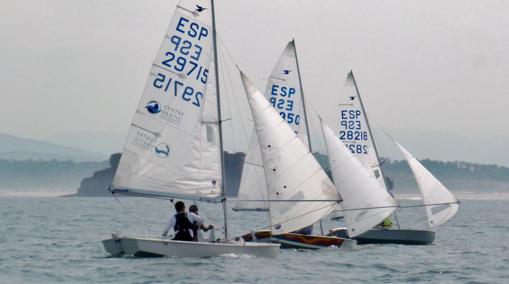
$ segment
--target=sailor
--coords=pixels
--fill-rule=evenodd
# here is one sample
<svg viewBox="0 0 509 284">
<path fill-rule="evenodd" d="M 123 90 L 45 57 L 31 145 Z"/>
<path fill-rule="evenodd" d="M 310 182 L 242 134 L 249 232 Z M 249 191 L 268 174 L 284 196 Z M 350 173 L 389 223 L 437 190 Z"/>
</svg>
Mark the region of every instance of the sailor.
<svg viewBox="0 0 509 284">
<path fill-rule="evenodd" d="M 207 226 L 206 227 L 203 223 L 199 224 L 195 222 L 194 224 L 193 222 L 193 237 L 194 241 L 198 241 L 203 240 L 203 237 L 200 231 L 200 229 L 206 232 L 209 230 L 215 228 L 211 225 Z M 189 212 L 194 214 L 198 216 L 198 209 L 197 205 L 193 205 L 195 204 L 189 206 Z"/>
<path fill-rule="evenodd" d="M 392 220 L 389 217 L 385 218 L 382 222 L 382 224 L 381 224 L 384 229 L 390 229 L 392 225 Z"/>
<path fill-rule="evenodd" d="M 170 228 L 174 228 L 175 236 L 172 240 L 187 241 L 193 241 L 193 237 L 192 233 L 193 229 L 193 224 L 203 225 L 204 220 L 196 214 L 192 213 L 186 213 L 185 209 L 185 205 L 183 201 L 179 201 L 175 203 L 175 209 L 177 213 L 170 218 L 163 232 L 162 237 L 166 236 Z"/>
</svg>

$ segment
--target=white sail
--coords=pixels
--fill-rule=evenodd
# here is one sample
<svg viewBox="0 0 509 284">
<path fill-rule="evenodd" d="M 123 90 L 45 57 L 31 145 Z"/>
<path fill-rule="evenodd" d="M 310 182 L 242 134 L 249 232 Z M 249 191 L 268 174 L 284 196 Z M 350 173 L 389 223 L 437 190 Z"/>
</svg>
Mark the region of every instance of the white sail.
<svg viewBox="0 0 509 284">
<path fill-rule="evenodd" d="M 210 0 L 182 0 L 177 7 L 159 51 L 154 62 L 141 99 L 137 108 L 113 183 L 114 189 L 125 189 L 134 191 L 173 195 L 177 197 L 185 196 L 201 198 L 217 198 L 221 193 L 221 184 L 219 144 L 213 59 L 213 43 L 211 5 Z"/>
<path fill-rule="evenodd" d="M 339 109 L 338 113 L 339 117 L 339 128 L 338 137 L 350 151 L 372 175 L 376 178 L 380 185 L 386 188 L 384 179 L 368 123 L 367 115 L 364 110 L 358 89 L 352 72 L 350 72 L 347 77 L 343 94 L 340 97 Z"/>
<path fill-rule="evenodd" d="M 455 215 L 459 207 L 458 202 L 451 192 L 437 179 L 414 157 L 401 145 L 397 142 L 395 142 L 405 157 L 413 173 L 422 196 L 424 205 L 431 205 L 429 206 L 425 206 L 425 210 L 427 217 L 429 226 L 431 227 L 439 225 L 444 223 Z"/>
<path fill-rule="evenodd" d="M 397 203 L 380 184 L 350 151 L 346 148 L 344 144 L 325 123 L 321 121 L 327 151 L 334 183 L 343 198 L 343 202 L 339 205 L 346 211 L 342 211 L 347 229 L 348 236 L 352 238 L 369 230 L 391 214 L 396 209 Z"/>
<path fill-rule="evenodd" d="M 305 124 L 304 107 L 300 85 L 299 72 L 297 65 L 296 48 L 293 40 L 288 43 L 275 66 L 270 74 L 265 92 L 265 97 L 283 119 L 287 122 L 290 127 L 298 136 L 305 145 L 308 146 L 308 137 L 307 128 Z"/>
<path fill-rule="evenodd" d="M 267 186 L 267 196 L 269 200 L 269 212 L 274 234 L 279 234 L 294 231 L 313 224 L 328 214 L 339 200 L 340 196 L 332 183 L 308 149 L 295 133 L 245 75 L 241 73 L 243 83 L 245 88 L 259 141 L 265 173 Z"/>
<path fill-rule="evenodd" d="M 308 136 L 304 111 L 304 104 L 301 91 L 297 62 L 296 51 L 294 42 L 293 40 L 288 43 L 275 66 L 270 74 L 265 92 L 265 97 L 283 119 L 298 136 L 304 144 L 308 146 Z M 260 147 L 258 143 L 258 138 L 255 131 L 253 131 L 246 156 L 246 160 L 244 164 L 243 173 L 239 190 L 238 200 L 261 200 L 266 199 L 265 193 L 267 188 L 259 182 L 265 180 L 265 176 L 263 171 Z M 244 202 L 240 201 L 236 203 L 236 209 L 241 210 L 263 210 L 267 209 L 266 203 L 254 202 Z"/>
</svg>

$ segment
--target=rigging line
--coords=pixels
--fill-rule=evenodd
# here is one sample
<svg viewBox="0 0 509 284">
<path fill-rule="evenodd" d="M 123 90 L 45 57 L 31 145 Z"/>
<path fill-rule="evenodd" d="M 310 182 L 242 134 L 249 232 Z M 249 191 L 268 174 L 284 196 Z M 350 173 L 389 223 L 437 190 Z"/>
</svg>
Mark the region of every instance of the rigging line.
<svg viewBox="0 0 509 284">
<path fill-rule="evenodd" d="M 121 207 L 125 212 L 126 214 L 133 215 L 134 211 L 133 209 L 129 207 L 120 202 L 120 201 L 113 191 L 110 191 L 112 195 L 116 201 Z M 134 215 L 137 220 L 136 224 L 137 223 L 141 223 L 145 228 L 147 232 L 150 232 L 150 228 L 148 224 L 142 220 L 141 219 L 140 215 L 136 214 L 134 214 Z M 124 223 L 124 228 L 128 228 L 128 225 Z M 111 188 L 111 186 L 107 187 L 110 188 Z"/>
<path fill-rule="evenodd" d="M 233 115 L 231 104 L 229 96 L 227 96 L 228 92 L 227 84 L 226 82 L 226 78 L 225 78 L 227 75 L 220 77 L 221 81 L 221 86 L 223 86 L 224 92 L 223 96 L 224 100 L 222 101 L 227 104 L 226 105 L 228 112 L 229 116 L 232 117 Z M 222 51 L 220 45 L 218 49 L 219 54 L 218 58 L 218 62 L 217 62 L 220 68 L 220 70 L 227 70 L 227 64 L 225 61 L 224 56 L 222 56 Z M 235 136 L 233 132 L 233 127 L 231 123 L 229 129 L 231 140 L 233 144 L 233 151 L 236 151 L 236 141 Z M 224 120 L 220 122 L 224 122 L 226 120 Z"/>
<path fill-rule="evenodd" d="M 335 212 L 354 211 L 361 210 L 378 209 L 389 208 L 403 208 L 401 209 L 408 208 L 423 207 L 432 206 L 449 205 L 456 204 L 460 204 L 459 200 L 456 202 L 439 203 L 429 204 L 425 204 L 409 205 L 401 206 L 403 205 L 389 206 L 367 207 L 363 208 L 343 209 L 338 209 L 332 211 Z"/>
<path fill-rule="evenodd" d="M 237 111 L 238 114 L 240 118 L 240 122 L 245 141 L 249 143 L 249 138 L 246 132 L 247 128 L 245 124 L 245 120 L 243 119 L 241 110 L 239 102 L 237 97 L 235 94 L 235 89 L 233 85 L 232 77 L 228 68 L 225 68 L 225 69 L 229 83 L 229 85 L 228 85 L 231 89 L 233 96 L 234 101 Z M 226 47 L 222 41 L 221 42 L 220 47 L 226 51 L 228 53 L 229 53 Z M 238 70 L 238 66 L 232 56 L 230 54 L 230 60 L 231 58 L 232 62 L 236 67 Z"/>
<path fill-rule="evenodd" d="M 285 199 L 286 200 L 280 199 L 282 200 L 274 199 L 236 199 L 236 201 L 249 202 L 284 202 L 297 202 L 295 203 L 302 202 L 333 202 L 340 203 L 341 201 L 342 200 L 336 199 L 297 199 L 293 200 Z M 393 207 L 397 207 L 395 206 L 390 206 Z"/>
<path fill-rule="evenodd" d="M 235 63 L 237 62 L 234 58 L 229 50 L 226 46 L 226 45 L 222 39 L 223 38 L 219 35 L 217 35 L 217 40 L 218 38 L 221 46 L 222 44 L 222 46 L 226 51 L 228 55 L 237 68 L 238 69 L 240 70 L 238 65 Z"/>
</svg>

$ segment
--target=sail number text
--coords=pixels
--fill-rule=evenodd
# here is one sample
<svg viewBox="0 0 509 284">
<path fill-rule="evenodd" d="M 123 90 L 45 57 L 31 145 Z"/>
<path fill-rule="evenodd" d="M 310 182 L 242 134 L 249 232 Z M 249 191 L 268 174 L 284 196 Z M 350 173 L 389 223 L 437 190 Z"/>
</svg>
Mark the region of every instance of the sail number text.
<svg viewBox="0 0 509 284">
<path fill-rule="evenodd" d="M 203 47 L 207 45 L 207 40 L 209 40 L 209 32 L 208 28 L 198 23 L 181 16 L 176 22 L 174 33 L 166 39 L 170 42 L 165 44 L 166 48 L 161 55 L 158 67 L 171 73 L 159 72 L 154 72 L 155 76 L 152 85 L 156 88 L 180 98 L 199 108 L 202 100 L 209 73 L 208 69 L 209 57 L 209 51 L 205 51 Z"/>
<path fill-rule="evenodd" d="M 290 124 L 300 125 L 300 115 L 294 113 L 294 102 L 293 97 L 296 93 L 296 89 L 292 87 L 285 86 L 274 84 L 271 87 L 271 96 L 269 99 L 269 101 L 275 109 L 279 112 L 280 116 Z"/>
<path fill-rule="evenodd" d="M 361 121 L 362 117 L 362 112 L 357 109 L 341 109 L 340 112 L 340 124 L 339 139 L 346 142 L 354 142 L 353 144 L 345 143 L 346 147 L 354 154 L 368 154 L 368 147 L 364 143 L 369 140 L 369 136 L 368 132 L 364 129 Z"/>
</svg>

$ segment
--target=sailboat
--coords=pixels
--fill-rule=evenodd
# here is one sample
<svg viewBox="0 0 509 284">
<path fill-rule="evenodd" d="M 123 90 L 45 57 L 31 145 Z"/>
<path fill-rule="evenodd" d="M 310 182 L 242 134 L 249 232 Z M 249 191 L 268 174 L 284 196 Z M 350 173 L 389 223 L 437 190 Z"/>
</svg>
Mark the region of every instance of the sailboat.
<svg viewBox="0 0 509 284">
<path fill-rule="evenodd" d="M 261 154 L 261 166 L 264 172 L 265 192 L 266 199 L 248 201 L 267 202 L 269 217 L 271 224 L 269 230 L 256 231 L 242 237 L 247 241 L 281 243 L 282 247 L 289 248 L 317 249 L 331 246 L 340 247 L 344 245 L 353 245 L 356 241 L 330 236 L 318 236 L 290 233 L 317 223 L 331 212 L 341 200 L 340 194 L 307 147 L 295 132 L 262 94 L 242 72 L 241 75 L 255 124 L 255 129 Z"/>
<path fill-rule="evenodd" d="M 387 186 L 376 146 L 362 101 L 360 93 L 352 71 L 347 76 L 344 93 L 340 100 L 339 109 L 339 139 L 343 141 L 346 147 L 362 164 L 388 193 L 392 194 Z M 418 184 L 419 189 L 423 198 L 427 214 L 429 227 L 443 223 L 457 212 L 458 202 L 446 188 L 398 143 L 395 141 L 410 165 Z M 358 244 L 387 243 L 415 245 L 422 245 L 431 244 L 435 238 L 435 232 L 428 230 L 401 229 L 395 212 L 394 217 L 398 228 L 379 228 L 370 230 L 356 237 Z M 330 231 L 330 235 L 343 236 L 347 235 L 347 228 L 337 228 Z M 439 213 L 432 213 L 434 207 Z"/>
<path fill-rule="evenodd" d="M 459 208 L 459 202 L 449 190 L 435 177 L 414 157 L 400 144 L 395 140 L 396 144 L 405 157 L 410 167 L 418 185 L 423 202 L 429 228 L 433 227 L 444 223 L 454 216 L 457 212 Z"/>
<path fill-rule="evenodd" d="M 348 213 L 349 236 L 355 236 L 371 228 L 390 214 L 394 209 L 394 200 L 382 189 L 376 189 L 377 184 L 355 158 L 345 150 L 341 142 L 336 138 L 332 138 L 330 144 L 330 153 L 337 155 L 333 162 L 336 170 L 334 174 L 340 182 L 335 182 L 335 187 L 338 192 L 338 198 L 344 195 L 342 204 L 345 208 L 354 209 Z M 312 152 L 310 135 L 297 55 L 294 39 L 286 46 L 280 58 L 271 73 L 265 94 L 265 98 L 291 129 L 303 144 Z M 262 158 L 262 150 L 257 131 L 259 129 L 254 129 L 247 156 L 240 189 L 236 210 L 270 210 L 272 215 L 277 215 L 278 211 L 273 208 L 277 204 L 269 202 L 271 193 L 265 185 L 266 175 L 265 164 Z M 244 239 L 250 241 L 254 239 L 261 240 L 269 240 L 281 243 L 283 248 L 310 248 L 314 249 L 333 245 L 338 247 L 349 240 L 334 239 L 327 236 L 294 233 L 274 234 L 266 230 L 244 235 Z M 299 229 L 313 225 L 313 223 L 303 223 Z M 348 179 L 343 178 L 346 171 L 352 177 Z M 369 206 L 384 207 L 370 211 Z M 280 200 L 290 196 L 278 196 Z M 382 194 L 384 198 L 374 199 Z M 380 192 L 380 195 L 373 195 L 374 192 Z M 313 188 L 305 189 L 312 192 Z M 246 92 L 251 88 L 246 87 Z M 361 189 L 355 188 L 362 185 Z"/>
<path fill-rule="evenodd" d="M 265 97 L 282 118 L 309 149 L 312 153 L 305 104 L 298 64 L 297 52 L 294 39 L 286 44 L 286 46 L 268 78 L 267 86 L 264 95 Z M 233 210 L 238 211 L 268 211 L 268 203 L 264 201 L 257 202 L 252 200 L 264 200 L 269 199 L 266 195 L 267 190 L 265 186 L 265 174 L 263 168 L 262 154 L 260 148 L 259 140 L 255 129 L 253 129 L 249 145 L 244 164 L 239 190 L 238 199 Z"/>
<path fill-rule="evenodd" d="M 373 228 L 383 220 L 393 213 L 397 206 L 397 204 L 395 200 L 370 173 L 351 152 L 333 131 L 321 119 L 321 124 L 334 183 L 344 200 L 340 205 L 342 209 L 344 220 L 347 226 L 346 233 L 349 238 L 353 238 L 363 234 Z"/>
<path fill-rule="evenodd" d="M 176 9 L 160 49 L 152 66 L 148 80 L 135 113 L 110 192 L 120 194 L 150 198 L 166 199 L 170 200 L 174 198 L 223 204 L 225 238 L 219 241 L 199 242 L 176 241 L 162 237 L 144 237 L 113 234 L 112 238 L 102 241 L 106 250 L 110 255 L 206 257 L 232 253 L 268 257 L 277 257 L 280 244 L 256 243 L 229 240 L 228 230 L 223 149 L 223 142 L 221 122 L 220 95 L 214 7 L 213 0 L 181 0 Z"/>
</svg>

